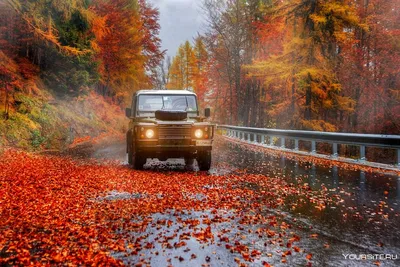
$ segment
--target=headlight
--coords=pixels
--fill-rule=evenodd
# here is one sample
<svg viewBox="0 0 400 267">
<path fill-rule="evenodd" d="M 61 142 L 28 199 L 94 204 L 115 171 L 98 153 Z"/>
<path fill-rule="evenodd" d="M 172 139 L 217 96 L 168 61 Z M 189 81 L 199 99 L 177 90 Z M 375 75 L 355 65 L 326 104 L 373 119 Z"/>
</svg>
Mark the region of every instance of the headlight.
<svg viewBox="0 0 400 267">
<path fill-rule="evenodd" d="M 155 134 L 154 130 L 152 129 L 148 129 L 145 134 L 146 136 L 146 138 L 150 139 L 154 138 Z"/>
<path fill-rule="evenodd" d="M 201 139 L 202 138 L 204 134 L 203 130 L 199 129 L 198 128 L 195 132 L 195 137 L 199 139 Z"/>
</svg>

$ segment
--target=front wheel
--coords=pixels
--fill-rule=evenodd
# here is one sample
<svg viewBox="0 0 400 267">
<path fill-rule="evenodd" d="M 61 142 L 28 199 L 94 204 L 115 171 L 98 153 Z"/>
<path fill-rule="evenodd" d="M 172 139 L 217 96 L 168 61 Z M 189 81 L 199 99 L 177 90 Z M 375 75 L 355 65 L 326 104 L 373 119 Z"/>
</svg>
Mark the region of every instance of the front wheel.
<svg viewBox="0 0 400 267">
<path fill-rule="evenodd" d="M 128 150 L 128 163 L 136 170 L 142 170 L 144 165 L 146 164 L 147 159 L 143 157 L 140 153 L 139 154 L 131 143 Z"/>
<path fill-rule="evenodd" d="M 197 160 L 200 171 L 206 171 L 210 170 L 211 166 L 212 157 L 211 155 L 211 151 L 201 151 L 203 152 L 199 152 Z"/>
<path fill-rule="evenodd" d="M 129 158 L 130 156 L 130 165 L 136 170 L 142 170 L 144 166 L 146 163 L 147 159 L 143 157 L 140 153 L 130 153 Z"/>
<path fill-rule="evenodd" d="M 184 161 L 185 159 L 185 165 L 188 166 L 192 166 L 194 162 L 194 158 L 189 157 L 187 158 L 185 157 Z"/>
</svg>

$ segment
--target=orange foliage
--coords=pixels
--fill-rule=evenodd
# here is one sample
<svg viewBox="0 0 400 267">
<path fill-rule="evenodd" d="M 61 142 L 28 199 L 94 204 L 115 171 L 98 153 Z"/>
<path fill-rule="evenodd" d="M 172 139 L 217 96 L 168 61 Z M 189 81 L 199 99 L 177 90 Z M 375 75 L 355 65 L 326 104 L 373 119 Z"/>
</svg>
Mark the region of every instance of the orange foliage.
<svg viewBox="0 0 400 267">
<path fill-rule="evenodd" d="M 0 236 L 5 238 L 0 239 L 0 265 L 95 265 L 114 266 L 123 265 L 122 261 L 112 257 L 113 253 L 118 253 L 121 257 L 140 256 L 137 266 L 147 265 L 146 253 L 160 246 L 165 250 L 183 249 L 191 242 L 199 242 L 201 246 L 225 241 L 224 247 L 233 254 L 234 261 L 245 267 L 244 261 L 258 263 L 266 256 L 280 255 L 281 262 L 288 262 L 292 256 L 311 262 L 313 255 L 300 248 L 302 244 L 295 219 L 291 222 L 289 216 L 265 212 L 280 209 L 282 205 L 301 205 L 300 199 L 310 202 L 311 207 L 318 209 L 321 201 L 328 205 L 345 208 L 343 196 L 350 192 L 331 194 L 325 190 L 312 190 L 308 184 L 297 184 L 287 181 L 278 175 L 273 177 L 236 171 L 225 175 L 213 176 L 203 172 L 171 172 L 133 171 L 117 162 L 77 161 L 60 157 L 37 156 L 13 150 L 6 150 L 0 158 Z M 307 248 L 313 241 L 320 247 L 321 241 L 315 233 L 306 232 Z M 154 240 L 149 239 L 149 231 L 163 229 Z M 259 250 L 254 244 L 262 240 L 268 251 Z M 110 192 L 123 193 L 123 198 L 110 198 Z M 186 248 L 182 252 L 191 254 L 190 259 L 198 257 Z M 152 217 L 161 214 L 165 218 L 156 220 Z M 231 239 L 222 237 L 232 231 Z M 184 261 L 184 256 L 177 256 L 177 260 Z M 228 222 L 228 228 L 220 222 Z M 212 261 L 208 255 L 204 261 Z M 253 230 L 256 235 L 249 239 Z M 195 218 L 186 218 L 191 213 Z M 271 266 L 266 262 L 261 262 L 265 266 Z M 194 213 L 202 213 L 201 218 Z M 200 195 L 204 198 L 192 197 Z"/>
<path fill-rule="evenodd" d="M 221 222 L 219 210 L 224 209 L 231 210 L 236 214 L 225 219 L 233 222 L 238 218 L 241 224 L 254 224 L 267 225 L 278 234 L 268 237 L 267 232 L 260 229 L 258 234 L 261 239 L 267 239 L 271 242 L 298 242 L 299 238 L 295 239 L 291 238 L 293 230 L 287 223 L 280 223 L 275 216 L 264 216 L 257 212 L 258 216 L 249 216 L 242 212 L 248 210 L 256 211 L 261 207 L 255 204 L 265 195 L 256 195 L 253 190 L 239 186 L 245 178 L 248 183 L 256 183 L 267 189 L 269 198 L 263 200 L 266 205 L 274 208 L 277 198 L 300 192 L 295 186 L 285 183 L 282 179 L 250 174 L 222 176 L 211 176 L 205 173 L 179 173 L 137 172 L 118 164 L 110 163 L 100 165 L 96 162 L 87 161 L 79 162 L 59 157 L 51 157 L 37 156 L 8 149 L 0 158 L 0 217 L 0 237 L 0 251 L 4 251 L 0 259 L 0 265 L 27 265 L 31 264 L 50 265 L 62 264 L 79 265 L 122 265 L 122 262 L 111 257 L 110 252 L 119 252 L 125 255 L 135 255 L 143 250 L 153 249 L 156 244 L 139 235 L 149 227 L 167 226 L 169 230 L 176 224 L 186 228 L 188 232 L 180 236 L 180 241 L 173 244 L 168 242 L 178 236 L 176 232 L 165 231 L 158 242 L 167 249 L 185 247 L 187 239 L 194 238 L 203 243 L 214 243 L 213 229 Z M 203 228 L 198 226 L 199 220 L 179 220 L 175 222 L 164 220 L 153 221 L 146 216 L 158 213 L 167 213 L 173 210 L 175 217 L 185 210 L 211 210 L 210 215 L 203 215 L 203 220 L 210 224 Z M 225 247 L 248 261 L 253 261 L 261 256 L 261 252 L 236 240 L 233 246 Z M 140 194 L 141 197 L 108 200 L 106 196 L 110 191 L 125 192 L 131 194 Z M 187 194 L 202 194 L 206 196 L 206 200 L 187 198 Z M 324 193 L 303 190 L 310 197 L 322 197 Z M 127 238 L 126 232 L 139 233 Z M 230 229 L 222 229 L 221 233 L 227 233 Z M 287 252 L 284 257 L 288 257 L 292 254 Z M 216 185 L 209 189 L 209 184 Z"/>
</svg>

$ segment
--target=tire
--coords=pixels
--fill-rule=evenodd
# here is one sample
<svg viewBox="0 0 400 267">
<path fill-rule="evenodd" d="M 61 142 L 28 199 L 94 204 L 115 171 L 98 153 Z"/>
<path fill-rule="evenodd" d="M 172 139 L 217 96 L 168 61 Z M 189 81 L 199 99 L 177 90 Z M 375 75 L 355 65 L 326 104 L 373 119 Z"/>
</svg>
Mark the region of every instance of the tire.
<svg viewBox="0 0 400 267">
<path fill-rule="evenodd" d="M 147 158 L 145 158 L 140 154 L 138 153 L 137 152 L 133 158 L 133 162 L 132 165 L 135 170 L 142 170 L 145 164 L 146 164 Z"/>
<path fill-rule="evenodd" d="M 126 151 L 128 155 L 128 164 L 131 165 L 132 165 L 132 158 L 131 151 L 132 149 L 131 138 L 132 140 L 131 135 L 131 131 L 128 131 L 127 134 L 126 138 L 127 142 L 127 147 Z"/>
<path fill-rule="evenodd" d="M 144 165 L 146 164 L 147 158 L 144 158 L 143 155 L 142 155 L 136 151 L 135 147 L 131 144 L 130 144 L 128 148 L 128 163 L 136 170 L 142 170 Z"/>
<path fill-rule="evenodd" d="M 185 165 L 188 166 L 192 166 L 194 162 L 194 158 L 185 158 Z"/>
<path fill-rule="evenodd" d="M 211 153 L 211 151 L 202 151 L 204 152 L 199 152 L 199 154 L 197 160 L 199 167 L 200 171 L 209 171 L 211 167 L 212 158 Z"/>
</svg>

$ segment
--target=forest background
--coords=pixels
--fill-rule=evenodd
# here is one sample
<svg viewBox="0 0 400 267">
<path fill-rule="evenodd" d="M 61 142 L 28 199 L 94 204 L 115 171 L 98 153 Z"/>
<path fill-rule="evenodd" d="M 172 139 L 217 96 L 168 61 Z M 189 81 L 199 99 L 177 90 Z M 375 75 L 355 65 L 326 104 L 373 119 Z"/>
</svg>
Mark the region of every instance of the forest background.
<svg viewBox="0 0 400 267">
<path fill-rule="evenodd" d="M 146 88 L 189 89 L 198 94 L 202 108 L 211 106 L 214 121 L 223 124 L 289 129 L 396 134 L 400 133 L 400 5 L 399 0 L 355 0 L 351 1 L 287 0 L 283 1 L 263 0 L 204 0 L 201 6 L 207 20 L 204 33 L 183 43 L 173 59 L 165 57 L 165 51 L 161 51 L 159 11 L 145 0 L 72 0 L 64 1 L 0 0 L 0 146 L 14 146 L 27 149 L 58 149 L 70 144 L 80 138 L 113 133 L 122 134 L 128 125 L 122 111 L 135 91 Z"/>
</svg>

